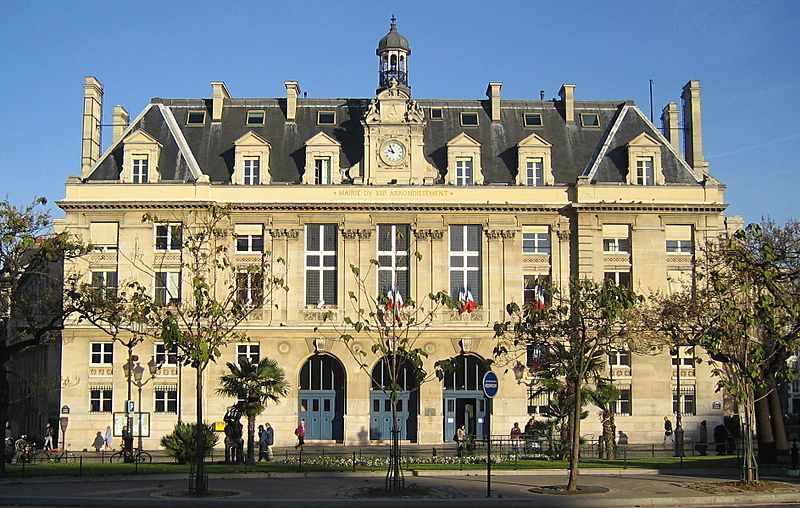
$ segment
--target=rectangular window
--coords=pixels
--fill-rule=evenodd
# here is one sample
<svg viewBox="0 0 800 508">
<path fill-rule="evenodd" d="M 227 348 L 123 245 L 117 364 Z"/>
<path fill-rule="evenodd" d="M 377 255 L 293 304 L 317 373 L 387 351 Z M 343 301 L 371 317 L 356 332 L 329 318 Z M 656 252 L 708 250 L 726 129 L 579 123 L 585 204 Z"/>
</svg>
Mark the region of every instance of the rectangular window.
<svg viewBox="0 0 800 508">
<path fill-rule="evenodd" d="M 377 230 L 378 235 L 377 258 L 379 263 L 378 272 L 378 293 L 385 296 L 391 288 L 396 288 L 404 300 L 409 297 L 409 245 L 410 241 L 409 237 L 410 229 L 408 225 L 399 225 L 379 224 Z"/>
<path fill-rule="evenodd" d="M 665 225 L 666 247 L 667 254 L 693 254 L 693 229 L 691 225 Z"/>
<path fill-rule="evenodd" d="M 91 282 L 93 291 L 97 297 L 103 299 L 116 296 L 118 284 L 118 273 L 115 271 L 91 271 Z"/>
<path fill-rule="evenodd" d="M 603 242 L 603 249 L 604 253 L 612 254 L 615 253 L 630 253 L 630 248 L 631 244 L 630 239 L 630 231 L 628 225 L 623 225 L 605 224 L 602 226 Z"/>
<path fill-rule="evenodd" d="M 551 238 L 548 226 L 529 226 L 523 228 L 522 242 L 523 254 L 533 255 L 534 254 L 544 254 L 549 255 L 551 252 Z"/>
<path fill-rule="evenodd" d="M 204 125 L 206 112 L 204 111 L 189 111 L 187 115 L 187 126 L 200 126 Z"/>
<path fill-rule="evenodd" d="M 628 416 L 632 415 L 631 386 L 617 386 L 618 390 L 618 397 L 616 401 L 611 401 L 610 408 L 613 413 L 618 416 Z"/>
<path fill-rule="evenodd" d="M 474 112 L 462 112 L 460 116 L 462 126 L 478 126 L 478 114 Z"/>
<path fill-rule="evenodd" d="M 619 286 L 624 287 L 631 289 L 632 288 L 631 279 L 631 275 L 630 271 L 608 271 L 604 273 L 604 280 L 610 280 Z"/>
<path fill-rule="evenodd" d="M 155 249 L 158 251 L 177 251 L 181 250 L 182 244 L 182 226 L 178 223 L 173 223 L 169 224 L 159 224 L 155 226 Z"/>
<path fill-rule="evenodd" d="M 260 344 L 251 343 L 249 344 L 237 344 L 237 362 L 244 360 L 248 361 L 253 364 L 257 364 L 260 360 Z"/>
<path fill-rule="evenodd" d="M 622 349 L 610 350 L 608 357 L 609 359 L 609 365 L 613 367 L 631 367 L 631 352 L 628 350 Z"/>
<path fill-rule="evenodd" d="M 544 363 L 545 346 L 541 344 L 526 344 L 526 367 L 531 371 L 536 372 L 541 370 L 544 368 L 543 361 Z"/>
<path fill-rule="evenodd" d="M 645 185 L 647 186 L 654 185 L 654 180 L 653 157 L 639 157 L 636 162 L 636 180 L 638 185 Z"/>
<path fill-rule="evenodd" d="M 247 112 L 247 125 L 265 125 L 265 111 L 261 110 L 252 110 Z"/>
<path fill-rule="evenodd" d="M 335 111 L 318 111 L 317 124 L 320 125 L 335 125 Z"/>
<path fill-rule="evenodd" d="M 250 306 L 259 307 L 263 305 L 263 274 L 259 272 L 241 271 L 237 273 L 236 282 L 237 286 L 236 291 L 238 301 Z"/>
<path fill-rule="evenodd" d="M 543 125 L 542 119 L 542 115 L 539 113 L 524 113 L 524 127 L 538 127 Z"/>
<path fill-rule="evenodd" d="M 154 298 L 156 303 L 160 305 L 174 304 L 180 302 L 180 272 L 155 272 Z"/>
<path fill-rule="evenodd" d="M 91 352 L 90 363 L 94 365 L 113 365 L 113 342 L 103 342 L 99 343 L 91 343 L 90 346 Z"/>
<path fill-rule="evenodd" d="M 306 230 L 305 272 L 306 276 L 306 304 L 321 308 L 326 305 L 335 305 L 337 301 L 337 244 L 338 228 L 337 224 L 307 224 Z"/>
<path fill-rule="evenodd" d="M 149 160 L 147 155 L 134 155 L 132 162 L 132 183 L 148 183 L 149 179 Z"/>
<path fill-rule="evenodd" d="M 696 363 L 695 350 L 693 346 L 679 346 L 670 348 L 671 364 L 672 362 L 673 367 L 681 366 L 694 368 Z"/>
<path fill-rule="evenodd" d="M 456 160 L 456 165 L 455 184 L 461 186 L 473 185 L 473 162 L 472 158 L 460 158 Z"/>
<path fill-rule="evenodd" d="M 235 224 L 236 246 L 236 252 L 241 253 L 263 252 L 264 248 L 264 243 L 263 226 L 260 224 Z"/>
<path fill-rule="evenodd" d="M 118 232 L 119 228 L 117 222 L 92 222 L 90 225 L 90 242 L 94 250 L 101 252 L 116 252 L 118 249 Z"/>
<path fill-rule="evenodd" d="M 260 184 L 260 157 L 245 157 L 243 160 L 243 179 L 245 185 L 256 185 Z"/>
<path fill-rule="evenodd" d="M 441 120 L 443 117 L 443 109 L 441 108 L 432 107 L 431 109 L 430 107 L 430 112 L 429 116 L 431 120 Z"/>
<path fill-rule="evenodd" d="M 112 410 L 112 386 L 96 386 L 90 388 L 90 412 L 95 413 L 110 413 Z"/>
<path fill-rule="evenodd" d="M 531 186 L 544 186 L 544 179 L 543 160 L 540 158 L 526 160 L 526 185 Z"/>
<path fill-rule="evenodd" d="M 156 386 L 154 390 L 154 413 L 170 413 L 174 414 L 177 413 L 177 386 Z"/>
<path fill-rule="evenodd" d="M 581 113 L 580 115 L 581 123 L 583 127 L 600 127 L 600 122 L 598 113 Z"/>
<path fill-rule="evenodd" d="M 318 185 L 326 185 L 332 183 L 331 164 L 331 158 L 316 158 L 314 161 L 315 181 L 314 183 Z"/>
<path fill-rule="evenodd" d="M 154 359 L 157 365 L 162 366 L 172 366 L 177 365 L 177 345 L 173 345 L 171 349 L 168 352 L 165 343 L 155 343 L 155 350 Z"/>
<path fill-rule="evenodd" d="M 547 291 L 550 280 L 550 275 L 523 275 L 523 301 L 524 305 L 529 305 L 533 306 L 539 310 L 543 309 L 550 304 L 550 296 Z"/>
<path fill-rule="evenodd" d="M 535 384 L 528 387 L 528 413 L 531 414 L 543 415 L 547 414 L 551 401 L 551 393 L 540 386 Z"/>
<path fill-rule="evenodd" d="M 680 393 L 678 393 L 677 387 L 673 387 L 672 392 L 672 402 L 673 414 L 677 414 L 678 410 L 680 409 L 682 415 L 694 416 L 696 413 L 696 389 L 695 385 L 683 385 L 680 389 Z"/>
<path fill-rule="evenodd" d="M 475 304 L 480 304 L 482 300 L 481 249 L 482 233 L 482 227 L 478 225 L 451 225 L 449 229 L 450 245 L 449 259 L 450 285 L 451 298 L 457 301 L 467 301 L 470 293 Z"/>
</svg>

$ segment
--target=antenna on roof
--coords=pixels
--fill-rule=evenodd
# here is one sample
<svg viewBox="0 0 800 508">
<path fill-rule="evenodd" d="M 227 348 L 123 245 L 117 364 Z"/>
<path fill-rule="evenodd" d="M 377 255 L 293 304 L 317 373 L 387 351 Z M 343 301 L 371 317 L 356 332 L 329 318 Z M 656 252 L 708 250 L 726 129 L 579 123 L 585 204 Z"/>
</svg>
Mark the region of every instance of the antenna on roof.
<svg viewBox="0 0 800 508">
<path fill-rule="evenodd" d="M 653 107 L 653 80 L 649 78 L 649 89 L 650 111 L 650 118 L 651 124 L 654 120 Z"/>
</svg>

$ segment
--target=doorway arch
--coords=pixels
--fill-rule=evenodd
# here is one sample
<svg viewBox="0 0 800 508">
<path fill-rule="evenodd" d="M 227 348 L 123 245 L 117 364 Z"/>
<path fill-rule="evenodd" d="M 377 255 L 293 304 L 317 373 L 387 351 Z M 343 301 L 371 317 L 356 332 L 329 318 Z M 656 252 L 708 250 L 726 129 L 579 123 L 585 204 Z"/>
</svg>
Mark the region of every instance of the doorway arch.
<svg viewBox="0 0 800 508">
<path fill-rule="evenodd" d="M 487 402 L 482 390 L 482 379 L 488 369 L 485 360 L 475 355 L 463 354 L 450 359 L 453 365 L 453 370 L 446 373 L 443 379 L 443 412 L 444 416 L 443 429 L 443 440 L 448 441 L 452 440 L 458 428 L 463 424 L 467 434 L 475 436 L 479 438 L 488 436 L 489 430 L 489 414 L 487 410 Z"/>
<path fill-rule="evenodd" d="M 343 366 L 337 358 L 327 354 L 315 354 L 306 361 L 300 372 L 298 386 L 298 418 L 306 421 L 306 439 L 344 441 L 345 389 L 345 371 Z"/>
<path fill-rule="evenodd" d="M 372 384 L 370 398 L 370 440 L 391 440 L 392 416 L 391 400 L 388 393 L 392 384 L 390 358 L 384 357 L 373 367 L 371 375 Z M 408 360 L 398 358 L 397 381 L 399 388 L 397 395 L 397 413 L 398 427 L 400 432 L 399 439 L 417 442 L 417 419 L 419 404 L 419 380 Z"/>
</svg>

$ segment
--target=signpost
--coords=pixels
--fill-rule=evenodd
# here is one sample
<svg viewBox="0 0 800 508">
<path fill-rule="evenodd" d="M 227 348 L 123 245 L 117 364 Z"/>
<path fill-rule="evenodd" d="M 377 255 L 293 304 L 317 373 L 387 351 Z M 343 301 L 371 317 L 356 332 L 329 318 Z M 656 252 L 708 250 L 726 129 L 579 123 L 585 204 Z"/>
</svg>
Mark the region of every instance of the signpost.
<svg viewBox="0 0 800 508">
<path fill-rule="evenodd" d="M 484 376 L 482 382 L 482 387 L 484 395 L 488 398 L 487 405 L 489 420 L 489 430 L 487 438 L 487 497 L 491 497 L 491 442 L 492 438 L 491 433 L 491 421 L 492 399 L 497 395 L 499 387 L 499 381 L 497 375 L 492 371 L 487 371 Z"/>
</svg>

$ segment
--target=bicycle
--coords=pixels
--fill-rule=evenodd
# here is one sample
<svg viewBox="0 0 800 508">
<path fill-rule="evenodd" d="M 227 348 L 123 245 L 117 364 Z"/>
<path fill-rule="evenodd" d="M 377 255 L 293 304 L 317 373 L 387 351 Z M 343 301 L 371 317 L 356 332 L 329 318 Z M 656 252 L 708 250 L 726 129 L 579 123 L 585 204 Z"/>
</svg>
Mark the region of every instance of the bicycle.
<svg viewBox="0 0 800 508">
<path fill-rule="evenodd" d="M 109 463 L 133 463 L 146 464 L 152 463 L 152 456 L 147 452 L 141 449 L 137 448 L 130 452 L 124 449 L 112 454 L 109 459 Z"/>
</svg>

